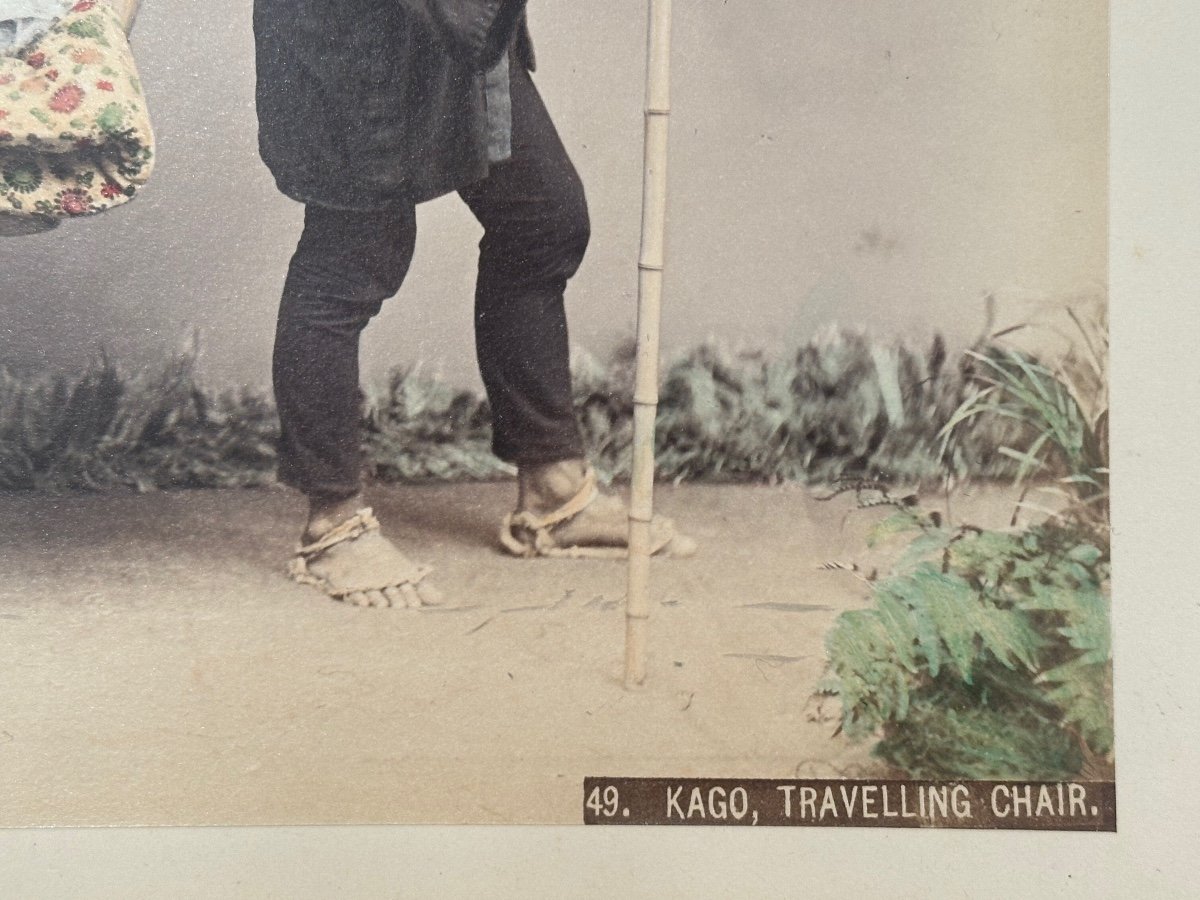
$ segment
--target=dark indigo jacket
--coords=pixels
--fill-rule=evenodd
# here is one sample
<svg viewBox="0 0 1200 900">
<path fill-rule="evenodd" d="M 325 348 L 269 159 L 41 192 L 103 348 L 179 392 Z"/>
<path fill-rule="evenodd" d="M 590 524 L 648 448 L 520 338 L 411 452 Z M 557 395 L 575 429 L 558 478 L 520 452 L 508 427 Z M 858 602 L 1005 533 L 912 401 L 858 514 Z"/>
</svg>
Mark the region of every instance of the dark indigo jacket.
<svg viewBox="0 0 1200 900">
<path fill-rule="evenodd" d="M 260 152 L 282 192 L 299 201 L 346 209 L 378 209 L 399 203 L 422 202 L 479 180 L 488 172 L 484 74 L 514 44 L 518 63 L 532 70 L 534 60 L 524 16 L 525 0 L 254 0 Z"/>
</svg>

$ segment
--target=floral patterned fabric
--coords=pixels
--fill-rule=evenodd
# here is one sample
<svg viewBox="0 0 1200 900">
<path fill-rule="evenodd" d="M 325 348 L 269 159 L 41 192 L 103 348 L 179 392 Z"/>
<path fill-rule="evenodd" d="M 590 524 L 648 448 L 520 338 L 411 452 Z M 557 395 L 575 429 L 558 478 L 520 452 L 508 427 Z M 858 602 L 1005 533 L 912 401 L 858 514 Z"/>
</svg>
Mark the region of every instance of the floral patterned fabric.
<svg viewBox="0 0 1200 900">
<path fill-rule="evenodd" d="M 72 217 L 95 213 L 130 200 L 150 176 L 153 159 L 153 135 L 134 62 L 119 15 L 101 0 L 79 0 L 43 37 L 14 57 L 0 58 L 0 214 L 40 217 Z"/>
</svg>

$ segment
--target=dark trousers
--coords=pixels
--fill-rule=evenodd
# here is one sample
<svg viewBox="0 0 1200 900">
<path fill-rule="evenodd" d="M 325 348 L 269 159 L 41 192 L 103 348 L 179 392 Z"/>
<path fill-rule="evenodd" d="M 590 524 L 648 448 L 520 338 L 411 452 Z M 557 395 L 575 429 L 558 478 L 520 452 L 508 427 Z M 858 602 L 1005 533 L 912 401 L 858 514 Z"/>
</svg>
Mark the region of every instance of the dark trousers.
<svg viewBox="0 0 1200 900">
<path fill-rule="evenodd" d="M 538 465 L 584 456 L 572 404 L 567 329 L 563 299 L 566 283 L 580 266 L 589 238 L 589 220 L 582 185 L 527 71 L 515 65 L 511 76 L 512 158 L 492 167 L 487 178 L 458 192 L 483 227 L 475 299 L 475 329 L 478 362 L 491 407 L 494 451 L 501 459 L 520 465 Z M 309 204 L 306 208 L 304 230 L 289 268 L 279 312 L 273 360 L 274 387 L 281 424 L 279 479 L 311 496 L 346 497 L 361 489 L 361 396 L 359 385 L 359 337 L 366 324 L 401 287 L 413 254 L 416 234 L 415 209 L 411 206 L 371 212 L 342 211 Z"/>
</svg>

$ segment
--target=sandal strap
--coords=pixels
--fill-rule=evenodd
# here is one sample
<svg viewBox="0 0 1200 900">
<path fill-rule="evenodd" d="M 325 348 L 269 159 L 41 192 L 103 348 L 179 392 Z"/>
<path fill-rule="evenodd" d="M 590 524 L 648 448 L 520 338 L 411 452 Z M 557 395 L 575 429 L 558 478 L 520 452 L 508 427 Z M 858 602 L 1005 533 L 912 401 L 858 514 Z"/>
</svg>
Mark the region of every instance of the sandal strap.
<svg viewBox="0 0 1200 900">
<path fill-rule="evenodd" d="M 501 524 L 499 539 L 503 547 L 515 556 L 530 558 L 535 557 L 605 559 L 627 558 L 628 546 L 561 546 L 551 532 L 553 528 L 578 515 L 600 495 L 594 470 L 588 467 L 583 485 L 577 494 L 563 506 L 544 516 L 538 516 L 526 511 L 518 511 L 505 516 Z M 668 547 L 675 535 L 674 526 L 667 520 L 656 518 L 660 525 L 660 534 L 650 548 L 651 555 L 656 555 Z"/>
<path fill-rule="evenodd" d="M 520 557 L 531 557 L 536 556 L 536 548 L 534 544 L 521 541 L 516 536 L 515 532 L 516 524 L 514 520 L 516 513 L 511 513 L 504 516 L 501 523 L 499 538 L 501 545 L 511 554 Z"/>
<path fill-rule="evenodd" d="M 359 509 L 354 515 L 340 523 L 314 542 L 299 547 L 295 555 L 306 560 L 311 560 L 335 545 L 358 538 L 369 531 L 380 529 L 379 520 L 374 516 L 372 508 Z"/>
<path fill-rule="evenodd" d="M 341 587 L 335 587 L 326 579 L 310 572 L 307 565 L 334 546 L 355 540 L 367 533 L 380 530 L 380 525 L 371 508 L 362 508 L 349 518 L 340 523 L 316 541 L 299 547 L 287 566 L 288 575 L 297 582 L 317 587 L 336 599 L 340 599 L 349 594 L 366 590 L 382 590 L 389 587 L 399 587 L 406 584 L 417 585 L 433 571 L 432 567 L 414 564 L 408 572 L 377 585 Z"/>
<path fill-rule="evenodd" d="M 557 545 L 550 533 L 551 529 L 577 516 L 600 496 L 595 470 L 589 466 L 585 472 L 583 483 L 575 495 L 560 507 L 547 514 L 539 516 L 527 510 L 510 513 L 502 521 L 499 538 L 504 548 L 514 555 L 528 557 L 549 554 Z M 532 543 L 518 537 L 517 530 L 529 532 L 533 537 Z"/>
<path fill-rule="evenodd" d="M 576 516 L 591 504 L 600 494 L 594 470 L 589 466 L 585 473 L 582 486 L 572 498 L 555 510 L 542 516 L 526 511 L 514 512 L 509 518 L 511 524 L 537 532 L 550 529 Z"/>
</svg>

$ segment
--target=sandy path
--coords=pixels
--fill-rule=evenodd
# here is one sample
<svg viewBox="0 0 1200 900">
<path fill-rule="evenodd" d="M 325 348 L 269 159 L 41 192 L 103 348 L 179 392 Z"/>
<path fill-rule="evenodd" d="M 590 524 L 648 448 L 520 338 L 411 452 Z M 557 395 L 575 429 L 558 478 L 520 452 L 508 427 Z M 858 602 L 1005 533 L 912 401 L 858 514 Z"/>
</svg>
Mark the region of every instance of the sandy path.
<svg viewBox="0 0 1200 900">
<path fill-rule="evenodd" d="M 588 775 L 787 777 L 796 774 L 862 773 L 869 756 L 805 717 L 804 705 L 823 670 L 823 636 L 839 611 L 865 603 L 864 586 L 849 574 L 819 571 L 821 561 L 862 555 L 864 532 L 883 511 L 849 512 L 851 497 L 817 504 L 805 490 L 704 485 L 660 490 L 660 506 L 702 541 L 698 560 L 659 562 L 648 684 L 634 693 L 620 686 L 624 565 L 605 561 L 516 561 L 493 550 L 493 528 L 509 502 L 511 485 L 378 488 L 372 497 L 386 529 L 422 560 L 436 564 L 438 584 L 467 609 L 428 613 L 350 609 L 280 577 L 301 509 L 297 498 L 283 491 L 163 493 L 142 496 L 0 497 L 0 655 L 6 671 L 0 691 L 0 824 L 398 822 L 579 822 L 582 779 Z"/>
</svg>

